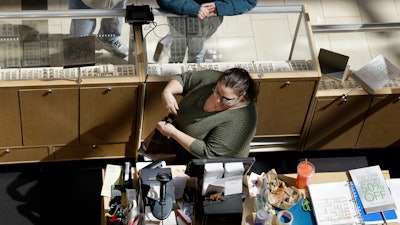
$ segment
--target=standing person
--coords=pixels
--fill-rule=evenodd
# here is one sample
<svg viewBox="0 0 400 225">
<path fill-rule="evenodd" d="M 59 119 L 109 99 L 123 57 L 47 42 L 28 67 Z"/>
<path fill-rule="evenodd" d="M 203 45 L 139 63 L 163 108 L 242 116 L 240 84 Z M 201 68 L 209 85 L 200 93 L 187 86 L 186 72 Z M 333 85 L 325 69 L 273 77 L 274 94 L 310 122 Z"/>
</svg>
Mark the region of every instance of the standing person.
<svg viewBox="0 0 400 225">
<path fill-rule="evenodd" d="M 169 112 L 175 115 L 175 120 L 172 124 L 161 121 L 157 123 L 157 128 L 163 135 L 174 139 L 177 143 L 178 148 L 176 164 L 184 164 L 193 158 L 241 157 L 247 157 L 249 153 L 250 143 L 255 134 L 257 121 L 256 99 L 258 94 L 258 89 L 255 83 L 246 70 L 238 68 L 233 68 L 222 72 L 210 70 L 193 72 L 187 72 L 176 76 L 168 82 L 162 93 L 163 105 L 168 108 Z M 182 93 L 183 97 L 178 105 L 174 95 Z"/>
<path fill-rule="evenodd" d="M 182 48 L 182 44 L 173 42 L 184 42 L 188 49 L 188 63 L 202 63 L 205 53 L 204 42 L 212 36 L 223 21 L 223 16 L 229 16 L 242 14 L 250 10 L 256 6 L 258 0 L 156 0 L 161 9 L 179 15 L 185 15 L 190 18 L 178 18 L 181 22 L 176 23 L 176 17 L 173 24 L 170 21 L 173 17 L 169 17 L 169 24 L 171 28 L 173 38 L 170 50 L 175 52 L 171 54 L 170 62 L 182 62 L 185 54 L 186 48 Z M 186 28 L 186 34 L 179 34 L 183 22 Z M 186 40 L 181 37 L 186 35 Z M 199 27 L 194 30 L 193 27 Z"/>
<path fill-rule="evenodd" d="M 126 44 L 122 43 L 119 39 L 121 32 L 122 28 L 123 20 L 122 18 L 105 18 L 101 20 L 101 23 L 97 38 L 102 42 L 106 50 L 112 52 L 121 57 L 126 57 L 128 54 L 128 48 Z M 69 9 L 89 9 L 93 8 L 98 9 L 107 9 L 116 8 L 121 9 L 125 8 L 127 0 L 70 0 L 69 5 Z M 70 33 L 72 37 L 79 37 L 92 35 L 96 27 L 96 19 L 72 19 L 71 22 Z"/>
</svg>

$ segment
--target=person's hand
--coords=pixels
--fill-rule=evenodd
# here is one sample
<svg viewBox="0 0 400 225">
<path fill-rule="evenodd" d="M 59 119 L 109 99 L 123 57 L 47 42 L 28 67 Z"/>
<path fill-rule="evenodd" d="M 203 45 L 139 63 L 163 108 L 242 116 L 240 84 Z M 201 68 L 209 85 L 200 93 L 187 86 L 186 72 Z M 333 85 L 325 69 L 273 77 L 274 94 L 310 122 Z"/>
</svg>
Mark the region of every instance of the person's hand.
<svg viewBox="0 0 400 225">
<path fill-rule="evenodd" d="M 198 13 L 198 17 L 201 21 L 202 20 L 207 17 L 216 16 L 217 16 L 217 10 L 214 2 L 209 2 L 211 3 L 206 3 L 202 4 Z"/>
<path fill-rule="evenodd" d="M 169 137 L 171 137 L 173 132 L 176 130 L 175 126 L 170 123 L 163 121 L 159 121 L 157 124 L 156 128 L 159 130 L 162 135 Z"/>
<path fill-rule="evenodd" d="M 163 103 L 166 108 L 167 108 L 168 112 L 174 115 L 177 115 L 179 108 L 178 104 L 174 95 L 170 92 L 163 92 L 162 97 Z"/>
</svg>

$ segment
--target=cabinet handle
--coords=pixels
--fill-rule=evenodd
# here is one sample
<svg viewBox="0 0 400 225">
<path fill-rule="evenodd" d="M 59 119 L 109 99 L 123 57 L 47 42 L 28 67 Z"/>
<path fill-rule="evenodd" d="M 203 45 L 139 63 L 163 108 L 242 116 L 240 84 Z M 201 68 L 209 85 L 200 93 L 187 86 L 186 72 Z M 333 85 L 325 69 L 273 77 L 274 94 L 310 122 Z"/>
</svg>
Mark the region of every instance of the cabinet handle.
<svg viewBox="0 0 400 225">
<path fill-rule="evenodd" d="M 291 82 L 290 81 L 286 81 L 283 85 L 280 86 L 280 89 L 290 86 Z"/>
<path fill-rule="evenodd" d="M 10 153 L 11 152 L 10 149 L 7 148 L 5 151 L 5 153 Z"/>
<path fill-rule="evenodd" d="M 104 90 L 103 94 L 106 94 L 112 91 L 112 88 L 111 87 L 107 87 L 105 91 Z"/>
<path fill-rule="evenodd" d="M 52 89 L 48 89 L 47 93 L 50 94 L 52 93 Z"/>
<path fill-rule="evenodd" d="M 343 94 L 341 98 L 344 103 L 347 103 L 347 95 Z"/>
<path fill-rule="evenodd" d="M 400 102 L 400 95 L 396 100 L 395 102 L 398 103 L 396 102 Z"/>
<path fill-rule="evenodd" d="M 97 145 L 92 145 L 92 149 L 96 149 L 97 147 Z"/>
</svg>

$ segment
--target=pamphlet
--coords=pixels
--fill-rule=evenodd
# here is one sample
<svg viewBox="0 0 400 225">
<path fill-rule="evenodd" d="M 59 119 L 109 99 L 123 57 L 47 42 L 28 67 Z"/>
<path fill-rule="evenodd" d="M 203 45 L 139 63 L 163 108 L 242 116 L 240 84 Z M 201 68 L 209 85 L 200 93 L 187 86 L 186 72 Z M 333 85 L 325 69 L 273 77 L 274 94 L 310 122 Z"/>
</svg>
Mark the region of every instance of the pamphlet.
<svg viewBox="0 0 400 225">
<path fill-rule="evenodd" d="M 396 205 L 383 176 L 379 165 L 375 165 L 377 166 L 372 166 L 349 170 L 350 175 L 360 198 L 364 209 L 367 214 L 377 212 L 396 209 Z"/>
<path fill-rule="evenodd" d="M 353 72 L 352 77 L 354 79 L 369 93 L 372 94 L 376 91 L 381 88 L 392 80 L 393 80 L 400 76 L 400 70 L 395 66 L 387 59 L 384 56 L 380 55 L 370 61 L 369 63 L 358 70 Z"/>
</svg>

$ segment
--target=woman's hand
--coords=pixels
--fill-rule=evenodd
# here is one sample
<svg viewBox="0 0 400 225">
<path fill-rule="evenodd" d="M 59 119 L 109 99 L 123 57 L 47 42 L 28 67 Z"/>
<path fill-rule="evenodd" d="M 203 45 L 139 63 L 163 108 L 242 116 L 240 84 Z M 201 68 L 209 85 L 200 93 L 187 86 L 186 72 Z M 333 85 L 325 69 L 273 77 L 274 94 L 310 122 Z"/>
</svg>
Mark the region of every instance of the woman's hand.
<svg viewBox="0 0 400 225">
<path fill-rule="evenodd" d="M 170 92 L 166 92 L 164 91 L 162 95 L 162 98 L 164 106 L 167 108 L 168 112 L 174 115 L 177 115 L 179 108 L 178 104 L 174 95 Z"/>
<path fill-rule="evenodd" d="M 214 2 L 209 2 L 211 3 L 206 3 L 202 4 L 198 13 L 198 17 L 201 21 L 202 20 L 207 17 L 217 16 L 217 10 Z"/>
<path fill-rule="evenodd" d="M 169 137 L 171 137 L 173 133 L 176 129 L 175 126 L 170 123 L 163 121 L 159 121 L 157 124 L 156 128 L 159 130 L 162 135 Z"/>
</svg>

